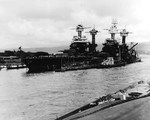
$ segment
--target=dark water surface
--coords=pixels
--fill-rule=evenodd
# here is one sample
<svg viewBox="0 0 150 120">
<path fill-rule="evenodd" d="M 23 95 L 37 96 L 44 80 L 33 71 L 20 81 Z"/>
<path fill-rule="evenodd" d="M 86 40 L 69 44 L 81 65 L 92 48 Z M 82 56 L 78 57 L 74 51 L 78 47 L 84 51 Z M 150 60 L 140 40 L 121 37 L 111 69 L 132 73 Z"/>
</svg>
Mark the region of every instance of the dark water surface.
<svg viewBox="0 0 150 120">
<path fill-rule="evenodd" d="M 94 100 L 99 97 L 109 93 L 113 93 L 119 89 L 123 88 L 134 82 L 141 80 L 150 81 L 150 56 L 143 55 L 142 58 L 143 62 L 132 64 L 122 67 L 107 69 L 97 69 L 83 70 L 63 72 L 47 72 L 43 73 L 27 74 L 27 69 L 14 70 L 10 70 L 2 69 L 0 72 L 0 120 L 52 120 L 70 111 Z"/>
</svg>

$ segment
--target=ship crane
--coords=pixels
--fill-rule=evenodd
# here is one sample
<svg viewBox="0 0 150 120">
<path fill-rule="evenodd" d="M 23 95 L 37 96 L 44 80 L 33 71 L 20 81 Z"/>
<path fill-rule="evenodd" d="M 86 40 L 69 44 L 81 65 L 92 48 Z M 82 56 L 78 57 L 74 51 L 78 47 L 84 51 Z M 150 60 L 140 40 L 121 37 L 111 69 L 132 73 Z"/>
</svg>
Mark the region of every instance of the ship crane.
<svg viewBox="0 0 150 120">
<path fill-rule="evenodd" d="M 96 51 L 96 48 L 97 44 L 95 44 L 95 36 L 96 36 L 98 32 L 101 32 L 97 30 L 96 31 L 95 26 L 93 29 L 88 32 L 85 33 L 90 33 L 92 37 L 92 46 L 91 51 L 94 52 Z"/>
<path fill-rule="evenodd" d="M 111 39 L 114 40 L 115 40 L 115 34 L 118 34 L 118 30 L 116 24 L 118 24 L 117 21 L 113 21 L 112 23 L 112 27 L 111 25 L 110 29 L 105 29 L 103 30 L 108 30 L 109 34 L 111 34 Z"/>
<path fill-rule="evenodd" d="M 126 38 L 128 35 L 129 34 L 133 33 L 131 32 L 126 31 L 126 29 L 124 29 L 120 32 L 120 36 L 122 37 L 122 44 L 125 44 L 126 42 Z"/>
</svg>

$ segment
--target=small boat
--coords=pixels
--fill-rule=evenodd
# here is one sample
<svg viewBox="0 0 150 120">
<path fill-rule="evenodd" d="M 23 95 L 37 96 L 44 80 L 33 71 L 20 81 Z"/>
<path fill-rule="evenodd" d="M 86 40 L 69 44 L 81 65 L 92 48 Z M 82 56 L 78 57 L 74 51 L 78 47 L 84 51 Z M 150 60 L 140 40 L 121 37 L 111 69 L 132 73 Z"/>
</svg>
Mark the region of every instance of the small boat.
<svg viewBox="0 0 150 120">
<path fill-rule="evenodd" d="M 117 91 L 117 92 L 103 96 L 94 101 L 79 108 L 60 117 L 55 120 L 77 120 L 75 119 L 84 120 L 115 120 L 117 119 L 119 120 L 136 119 L 133 117 L 138 116 L 140 110 L 144 110 L 142 117 L 143 115 L 148 116 L 149 114 L 149 110 L 150 106 L 149 101 L 150 103 L 150 83 L 144 81 L 140 81 L 123 89 Z M 149 120 L 147 117 L 146 119 L 142 119 L 143 120 Z M 140 118 L 135 120 L 141 120 Z M 144 106 L 147 105 L 147 107 Z M 130 111 L 131 109 L 132 111 L 132 112 Z M 124 113 L 125 115 L 122 114 Z"/>
<path fill-rule="evenodd" d="M 26 65 L 8 65 L 10 66 L 6 66 L 7 70 L 12 69 L 17 69 L 26 68 Z"/>
</svg>

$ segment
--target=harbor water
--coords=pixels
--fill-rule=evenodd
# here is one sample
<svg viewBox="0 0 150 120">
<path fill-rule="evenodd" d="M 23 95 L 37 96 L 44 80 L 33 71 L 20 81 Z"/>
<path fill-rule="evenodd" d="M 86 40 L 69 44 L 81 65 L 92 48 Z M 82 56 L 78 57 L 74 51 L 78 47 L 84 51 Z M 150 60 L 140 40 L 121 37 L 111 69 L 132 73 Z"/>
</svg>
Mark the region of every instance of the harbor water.
<svg viewBox="0 0 150 120">
<path fill-rule="evenodd" d="M 96 69 L 82 70 L 62 72 L 55 72 L 33 73 L 27 73 L 27 69 L 9 70 L 1 69 L 0 74 L 0 120 L 53 120 L 58 117 L 73 110 L 94 100 L 99 97 L 126 87 L 134 82 L 142 80 L 146 81 L 150 81 L 150 56 L 146 55 L 142 55 L 142 62 L 127 65 L 127 66 L 113 68 L 107 69 Z"/>
</svg>

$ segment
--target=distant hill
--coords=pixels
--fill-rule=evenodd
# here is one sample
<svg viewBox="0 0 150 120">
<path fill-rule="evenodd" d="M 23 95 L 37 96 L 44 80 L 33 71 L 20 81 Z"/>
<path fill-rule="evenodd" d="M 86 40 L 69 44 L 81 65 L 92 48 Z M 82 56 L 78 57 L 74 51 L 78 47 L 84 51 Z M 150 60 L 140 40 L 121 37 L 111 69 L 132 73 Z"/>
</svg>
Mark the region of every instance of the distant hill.
<svg viewBox="0 0 150 120">
<path fill-rule="evenodd" d="M 28 52 L 42 52 L 40 51 L 44 52 L 47 52 L 51 54 L 52 53 L 59 53 L 57 52 L 65 49 L 69 49 L 69 47 L 67 46 L 60 46 L 58 47 L 43 47 L 39 48 L 41 47 L 35 48 L 22 48 L 23 51 Z M 7 50 L 15 51 L 13 50 L 17 51 L 18 49 L 17 47 L 16 49 L 10 48 L 12 49 L 7 49 L 3 50 L 5 49 L 0 49 L 0 52 L 3 52 Z"/>
<path fill-rule="evenodd" d="M 150 42 L 146 42 L 144 43 L 139 43 L 136 48 L 139 54 L 145 54 L 150 55 Z"/>
<path fill-rule="evenodd" d="M 29 51 L 32 52 L 42 51 L 47 52 L 51 54 L 52 53 L 58 53 L 58 51 L 66 49 L 69 49 L 69 46 L 60 46 L 58 47 L 53 47 L 47 48 L 49 47 L 39 48 L 24 48 L 23 50 L 27 52 Z M 150 56 L 150 42 L 146 42 L 144 43 L 140 43 L 135 47 L 139 54 L 149 54 Z M 101 51 L 102 47 L 102 44 L 98 44 L 97 49 L 97 50 Z"/>
<path fill-rule="evenodd" d="M 59 53 L 57 52 L 65 49 L 69 49 L 69 46 L 59 46 L 57 47 L 49 47 L 35 48 L 22 48 L 23 51 L 28 52 L 40 52 L 38 51 L 48 52 L 49 54 L 54 53 Z M 137 50 L 139 54 L 146 54 L 150 55 L 150 42 L 146 42 L 144 43 L 140 43 L 136 46 L 136 50 Z M 98 44 L 97 49 L 97 50 L 101 51 L 102 47 L 102 44 Z M 16 51 L 19 49 L 10 49 L 11 50 L 16 50 Z M 1 49 L 0 51 L 4 51 L 6 50 L 3 50 Z M 6 51 L 7 49 L 8 50 L 7 48 Z"/>
<path fill-rule="evenodd" d="M 29 52 L 33 52 L 42 51 L 47 52 L 51 54 L 52 53 L 57 53 L 62 50 L 67 49 L 69 49 L 69 46 L 61 46 L 57 47 L 53 47 L 47 48 L 49 47 L 37 48 L 23 48 L 23 51 L 27 52 L 31 51 Z M 101 51 L 102 47 L 102 44 L 100 44 L 97 46 L 97 50 Z"/>
<path fill-rule="evenodd" d="M 35 52 L 42 51 L 50 53 L 48 54 L 55 53 L 59 53 L 57 52 L 65 49 L 69 49 L 69 47 L 65 46 L 60 46 L 58 47 L 50 47 L 36 48 L 23 48 L 23 51 L 28 52 Z"/>
</svg>

